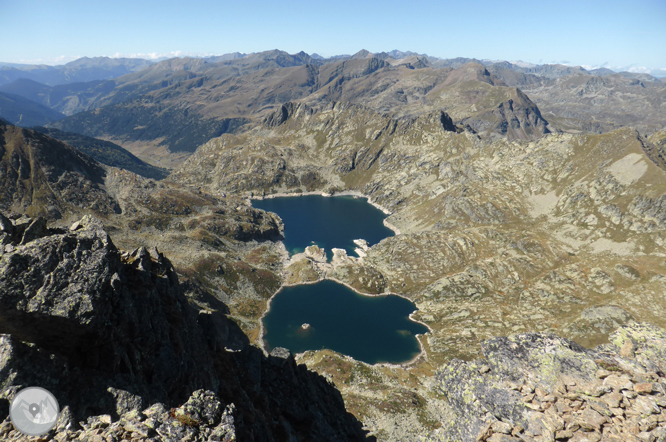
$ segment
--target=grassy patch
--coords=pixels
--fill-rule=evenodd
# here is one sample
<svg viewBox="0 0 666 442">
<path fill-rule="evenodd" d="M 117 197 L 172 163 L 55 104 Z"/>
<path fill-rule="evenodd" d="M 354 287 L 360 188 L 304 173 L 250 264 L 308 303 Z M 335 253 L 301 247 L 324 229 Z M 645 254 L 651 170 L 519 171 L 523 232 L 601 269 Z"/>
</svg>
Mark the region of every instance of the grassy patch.
<svg viewBox="0 0 666 442">
<path fill-rule="evenodd" d="M 623 370 L 616 364 L 612 362 L 609 362 L 601 360 L 597 360 L 596 363 L 599 367 L 605 370 L 613 372 L 619 372 Z"/>
<path fill-rule="evenodd" d="M 169 413 L 170 417 L 175 420 L 179 422 L 181 425 L 189 427 L 197 427 L 200 425 L 200 421 L 186 414 L 182 413 L 178 413 L 178 409 L 171 409 Z"/>
</svg>

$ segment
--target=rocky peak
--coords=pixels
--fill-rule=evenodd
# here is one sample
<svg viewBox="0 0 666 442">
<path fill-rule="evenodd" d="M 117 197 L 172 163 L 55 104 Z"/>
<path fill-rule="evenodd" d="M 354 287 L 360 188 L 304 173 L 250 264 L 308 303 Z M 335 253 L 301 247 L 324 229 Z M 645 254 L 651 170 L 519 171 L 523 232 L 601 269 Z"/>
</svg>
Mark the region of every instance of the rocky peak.
<svg viewBox="0 0 666 442">
<path fill-rule="evenodd" d="M 428 122 L 438 122 L 441 128 L 445 131 L 461 133 L 464 130 L 456 126 L 451 118 L 446 112 L 442 111 L 436 111 L 429 114 L 419 117 L 419 119 Z"/>
<path fill-rule="evenodd" d="M 394 66 L 404 66 L 410 69 L 422 69 L 427 68 L 431 66 L 427 58 L 416 55 L 412 55 L 394 61 L 392 64 Z"/>
<path fill-rule="evenodd" d="M 350 58 L 353 59 L 364 59 L 374 57 L 374 54 L 364 49 L 362 49 L 356 53 Z"/>
<path fill-rule="evenodd" d="M 463 65 L 449 73 L 443 85 L 447 86 L 467 81 L 476 80 L 495 86 L 506 86 L 502 81 L 490 73 L 486 68 L 486 67 L 478 63 L 472 62 Z"/>
<path fill-rule="evenodd" d="M 304 104 L 288 102 L 279 107 L 276 111 L 266 117 L 264 123 L 267 127 L 273 128 L 281 125 L 301 110 L 307 114 L 311 115 L 315 112 L 314 109 Z"/>
<path fill-rule="evenodd" d="M 157 250 L 142 248 L 125 252 L 118 250 L 98 219 L 88 216 L 73 224 L 68 231 L 47 229 L 44 220 L 30 220 L 19 244 L 18 233 L 26 222 L 0 217 L 0 241 L 0 419 L 6 419 L 7 404 L 23 386 L 40 385 L 54 393 L 65 411 L 51 437 L 60 432 L 85 439 L 101 428 L 116 438 L 159 436 L 162 440 L 180 440 L 190 434 L 190 440 L 220 440 L 220 433 L 233 434 L 244 440 L 341 440 L 364 440 L 359 423 L 345 411 L 341 396 L 327 381 L 296 363 L 288 351 L 265 357 L 224 314 L 226 306 L 218 301 L 203 309 L 189 299 L 169 260 Z M 0 435 L 11 437 L 6 424 L 1 424 Z M 31 238 L 25 238 L 32 227 L 35 232 Z M 168 411 L 170 406 L 185 404 Z"/>
<path fill-rule="evenodd" d="M 468 125 L 476 132 L 485 134 L 491 137 L 500 134 L 512 140 L 533 140 L 551 132 L 548 121 L 544 119 L 537 105 L 525 94 L 519 88 L 511 88 L 508 99 L 502 102 L 497 107 L 460 120 L 461 124 Z"/>
</svg>

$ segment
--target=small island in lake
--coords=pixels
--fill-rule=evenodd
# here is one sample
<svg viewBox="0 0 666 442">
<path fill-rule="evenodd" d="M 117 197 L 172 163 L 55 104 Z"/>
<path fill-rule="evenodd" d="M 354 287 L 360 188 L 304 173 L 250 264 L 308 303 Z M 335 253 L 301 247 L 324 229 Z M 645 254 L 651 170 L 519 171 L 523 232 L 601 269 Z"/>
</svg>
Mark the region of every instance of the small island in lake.
<svg viewBox="0 0 666 442">
<path fill-rule="evenodd" d="M 420 346 L 415 335 L 427 333 L 427 327 L 411 320 L 408 316 L 417 309 L 410 301 L 395 295 L 363 296 L 342 285 L 330 280 L 325 280 L 315 284 L 284 287 L 272 300 L 270 309 L 264 318 L 265 332 L 264 341 L 269 350 L 278 347 L 285 347 L 296 353 L 327 348 L 371 364 L 384 362 L 401 363 L 409 361 L 420 353 Z"/>
</svg>

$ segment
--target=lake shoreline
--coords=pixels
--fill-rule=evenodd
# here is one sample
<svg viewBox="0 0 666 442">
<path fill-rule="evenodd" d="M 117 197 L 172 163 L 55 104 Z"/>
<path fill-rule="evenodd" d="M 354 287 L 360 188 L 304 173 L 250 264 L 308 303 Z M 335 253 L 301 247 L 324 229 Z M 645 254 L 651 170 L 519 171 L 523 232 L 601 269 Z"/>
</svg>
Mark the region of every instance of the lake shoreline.
<svg viewBox="0 0 666 442">
<path fill-rule="evenodd" d="M 283 283 L 267 301 L 267 307 L 260 319 L 260 333 L 257 338 L 259 346 L 265 355 L 269 355 L 264 338 L 265 331 L 263 320 L 270 310 L 271 305 L 273 298 L 279 294 L 284 288 L 305 285 L 311 285 L 316 284 L 325 280 L 329 280 L 339 284 L 362 296 L 369 297 L 389 296 L 390 295 L 402 298 L 412 303 L 416 308 L 416 304 L 406 296 L 400 294 L 387 292 L 376 294 L 365 293 L 360 291 L 348 284 L 335 278 L 329 277 L 322 277 L 316 280 L 297 283 Z M 403 368 L 416 364 L 422 357 L 425 362 L 428 360 L 424 345 L 418 337 L 425 337 L 425 334 L 414 334 L 419 346 L 420 352 L 412 358 L 404 362 L 396 363 L 381 362 L 372 364 L 354 358 L 331 349 L 329 350 L 341 355 L 345 358 L 370 366 L 382 366 L 392 368 Z M 412 317 L 418 311 L 417 307 L 413 312 L 408 315 L 409 320 L 415 323 L 422 325 L 427 328 L 429 333 L 434 332 L 427 324 Z M 305 352 L 295 353 L 294 356 L 302 356 Z M 319 351 L 317 350 L 305 350 L 308 351 Z"/>
<path fill-rule="evenodd" d="M 259 334 L 255 342 L 261 349 L 264 354 L 268 356 L 269 352 L 264 338 L 266 331 L 264 325 L 264 319 L 271 309 L 272 301 L 284 288 L 302 285 L 313 285 L 325 280 L 329 280 L 341 285 L 359 295 L 367 297 L 387 296 L 392 295 L 402 298 L 414 304 L 415 310 L 408 315 L 409 320 L 426 328 L 428 333 L 434 332 L 427 324 L 413 317 L 419 311 L 415 303 L 406 296 L 398 293 L 385 292 L 377 294 L 365 293 L 355 288 L 346 282 L 330 276 L 322 276 L 315 280 L 295 283 L 283 282 L 267 301 L 266 308 L 259 319 Z M 332 194 L 321 191 L 290 193 L 283 192 L 260 196 L 256 195 L 246 198 L 251 207 L 252 201 L 287 197 L 314 196 L 332 197 L 339 196 L 348 196 L 365 199 L 368 203 L 389 217 L 393 213 L 373 200 L 368 196 L 356 191 L 346 190 Z M 428 358 L 422 339 L 426 334 L 414 334 L 420 349 L 418 354 L 406 361 L 399 363 L 380 362 L 373 364 L 368 363 L 330 349 L 345 358 L 371 366 L 380 366 L 396 368 L 403 368 L 413 365 L 422 360 L 427 362 Z M 286 269 L 291 257 L 282 240 L 281 243 L 282 249 L 281 258 L 284 268 Z M 400 230 L 384 218 L 382 224 L 397 235 L 401 234 Z M 295 353 L 294 356 L 302 356 L 305 352 Z M 309 351 L 319 351 L 317 350 L 305 350 Z"/>
<path fill-rule="evenodd" d="M 326 197 L 345 196 L 349 196 L 366 199 L 369 204 L 381 211 L 386 215 L 389 216 L 394 213 L 379 204 L 373 201 L 372 198 L 357 191 L 353 191 L 345 190 L 347 191 L 336 192 L 335 194 L 331 194 L 321 191 L 317 191 L 294 193 L 277 193 L 268 195 L 247 197 L 251 206 L 251 200 L 260 200 L 287 197 L 292 197 L 309 196 L 313 195 Z M 400 229 L 384 219 L 383 221 L 383 225 L 394 232 L 395 236 L 401 234 Z"/>
</svg>

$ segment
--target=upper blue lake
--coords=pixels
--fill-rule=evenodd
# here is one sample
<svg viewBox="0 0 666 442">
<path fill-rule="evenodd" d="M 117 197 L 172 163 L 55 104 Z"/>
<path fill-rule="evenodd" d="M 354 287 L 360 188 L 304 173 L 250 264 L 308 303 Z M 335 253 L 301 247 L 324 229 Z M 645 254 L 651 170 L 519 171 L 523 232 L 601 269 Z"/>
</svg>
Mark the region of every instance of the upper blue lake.
<svg viewBox="0 0 666 442">
<path fill-rule="evenodd" d="M 420 347 L 415 335 L 427 333 L 427 327 L 408 318 L 409 314 L 416 310 L 415 305 L 408 300 L 395 295 L 369 296 L 360 295 L 340 284 L 329 280 L 325 280 L 314 284 L 286 287 L 272 299 L 270 309 L 263 319 L 265 329 L 264 340 L 269 351 L 276 347 L 284 347 L 296 354 L 308 350 L 330 349 L 371 364 L 383 362 L 396 363 L 406 362 L 420 353 Z M 310 325 L 304 329 L 303 324 Z"/>
<path fill-rule="evenodd" d="M 387 215 L 367 202 L 367 198 L 361 198 L 350 196 L 340 196 L 326 197 L 318 195 L 305 195 L 307 196 L 269 198 L 261 200 L 252 200 L 252 206 L 260 209 L 278 214 L 284 223 L 284 244 L 290 254 L 301 253 L 307 247 L 313 244 L 325 249 L 329 260 L 332 256 L 331 248 L 338 248 L 345 249 L 350 256 L 355 256 L 353 239 L 364 239 L 372 246 L 384 238 L 395 235 L 392 230 L 384 226 L 383 221 Z"/>
</svg>

